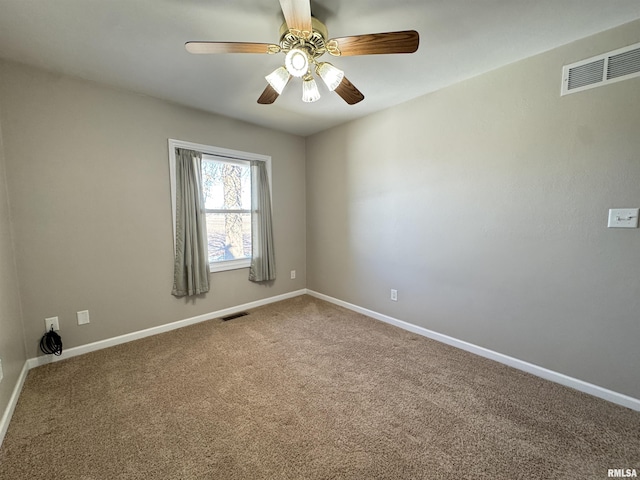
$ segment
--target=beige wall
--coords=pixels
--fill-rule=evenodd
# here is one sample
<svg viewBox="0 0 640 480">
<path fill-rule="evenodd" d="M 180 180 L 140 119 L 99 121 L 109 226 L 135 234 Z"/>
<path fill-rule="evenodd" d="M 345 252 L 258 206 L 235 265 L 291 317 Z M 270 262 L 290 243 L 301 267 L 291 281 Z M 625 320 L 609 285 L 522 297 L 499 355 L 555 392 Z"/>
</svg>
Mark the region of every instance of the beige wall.
<svg viewBox="0 0 640 480">
<path fill-rule="evenodd" d="M 305 139 L 170 104 L 163 101 L 9 63 L 0 63 L 0 100 L 9 193 L 15 230 L 16 250 L 28 358 L 38 355 L 37 343 L 44 332 L 44 317 L 59 316 L 64 346 L 68 348 L 304 288 L 305 284 Z M 196 300 L 177 299 L 172 296 L 173 248 L 167 138 L 178 139 L 272 156 L 274 232 L 278 278 L 272 286 L 255 285 L 247 280 L 248 269 L 212 274 L 211 293 Z M 89 309 L 92 323 L 78 327 L 75 312 Z M 289 270 L 297 269 L 297 280 L 289 280 Z"/>
<path fill-rule="evenodd" d="M 3 141 L 1 123 L 0 124 L 0 356 L 4 377 L 0 385 L 0 418 L 3 415 L 26 359 L 24 339 L 17 277 L 6 183 Z"/>
<path fill-rule="evenodd" d="M 383 112 L 313 136 L 307 139 L 307 287 L 314 290 L 640 399 L 640 230 L 606 229 L 609 207 L 640 207 L 640 77 L 560 98 L 561 66 L 640 41 L 640 22 L 636 22 L 500 69 Z M 388 300 L 391 287 L 399 290 L 397 303 Z"/>
<path fill-rule="evenodd" d="M 0 387 L 0 412 L 4 407 L 26 358 L 35 356 L 46 316 L 58 315 L 67 348 L 303 288 L 308 288 L 636 397 L 640 397 L 639 298 L 640 230 L 614 230 L 605 228 L 608 207 L 640 207 L 640 78 L 560 98 L 560 68 L 564 64 L 640 41 L 640 21 L 501 69 L 375 115 L 305 139 L 173 105 L 163 101 L 9 63 L 0 62 L 0 266 L 0 352 L 6 376 Z M 246 270 L 213 274 L 211 294 L 193 301 L 171 297 L 172 250 L 167 137 L 273 156 L 274 220 L 279 279 L 269 288 L 248 283 Z M 87 308 L 91 313 L 91 324 L 77 327 L 74 313 Z M 390 287 L 399 289 L 399 302 L 388 301 Z M 297 280 L 289 280 L 290 269 L 297 269 Z"/>
</svg>

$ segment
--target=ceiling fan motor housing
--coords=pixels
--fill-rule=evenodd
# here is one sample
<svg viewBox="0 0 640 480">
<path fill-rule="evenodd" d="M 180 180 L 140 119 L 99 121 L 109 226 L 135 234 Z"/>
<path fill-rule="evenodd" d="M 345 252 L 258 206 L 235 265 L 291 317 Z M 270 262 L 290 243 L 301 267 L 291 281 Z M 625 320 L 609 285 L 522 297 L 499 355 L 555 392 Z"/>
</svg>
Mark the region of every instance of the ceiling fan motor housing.
<svg viewBox="0 0 640 480">
<path fill-rule="evenodd" d="M 294 49 L 301 49 L 306 51 L 311 59 L 317 58 L 327 52 L 326 38 L 328 38 L 328 32 L 326 26 L 316 18 L 312 17 L 312 32 L 301 31 L 293 29 L 289 29 L 285 22 L 280 29 L 280 47 L 285 54 Z"/>
</svg>

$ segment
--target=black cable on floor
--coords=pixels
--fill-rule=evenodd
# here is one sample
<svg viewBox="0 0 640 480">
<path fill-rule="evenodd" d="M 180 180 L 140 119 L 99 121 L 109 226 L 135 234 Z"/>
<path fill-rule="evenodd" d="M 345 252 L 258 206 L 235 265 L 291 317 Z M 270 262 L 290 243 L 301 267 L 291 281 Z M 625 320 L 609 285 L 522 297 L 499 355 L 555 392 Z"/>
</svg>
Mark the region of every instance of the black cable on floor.
<svg viewBox="0 0 640 480">
<path fill-rule="evenodd" d="M 60 356 L 62 352 L 62 341 L 60 335 L 56 333 L 52 328 L 41 338 L 40 344 L 40 348 L 43 353 L 48 354 L 52 354 Z"/>
</svg>

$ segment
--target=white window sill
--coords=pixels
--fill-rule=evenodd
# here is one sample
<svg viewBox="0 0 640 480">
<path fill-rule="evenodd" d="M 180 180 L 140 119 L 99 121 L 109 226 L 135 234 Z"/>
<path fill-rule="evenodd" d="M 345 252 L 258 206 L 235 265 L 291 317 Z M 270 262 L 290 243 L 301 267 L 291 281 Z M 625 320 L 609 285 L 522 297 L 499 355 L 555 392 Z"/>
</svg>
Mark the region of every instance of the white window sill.
<svg viewBox="0 0 640 480">
<path fill-rule="evenodd" d="M 210 263 L 210 272 L 214 273 L 245 268 L 250 268 L 251 260 L 249 259 L 240 259 L 238 260 L 232 260 Z"/>
</svg>

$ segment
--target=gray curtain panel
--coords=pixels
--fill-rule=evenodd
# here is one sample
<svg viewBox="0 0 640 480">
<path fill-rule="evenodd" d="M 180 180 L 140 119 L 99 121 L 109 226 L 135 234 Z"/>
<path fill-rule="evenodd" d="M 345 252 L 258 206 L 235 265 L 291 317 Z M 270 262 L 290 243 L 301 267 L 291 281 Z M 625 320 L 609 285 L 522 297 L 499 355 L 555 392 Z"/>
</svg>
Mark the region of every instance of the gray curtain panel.
<svg viewBox="0 0 640 480">
<path fill-rule="evenodd" d="M 200 152 L 184 149 L 176 149 L 176 232 L 173 295 L 178 297 L 202 294 L 209 291 L 209 271 L 206 222 L 202 184 L 202 173 L 201 168 L 202 156 Z"/>
<path fill-rule="evenodd" d="M 249 277 L 249 281 L 260 282 L 276 279 L 272 226 L 271 204 L 269 182 L 265 162 L 261 161 L 251 161 L 252 183 L 252 256 Z"/>
</svg>

